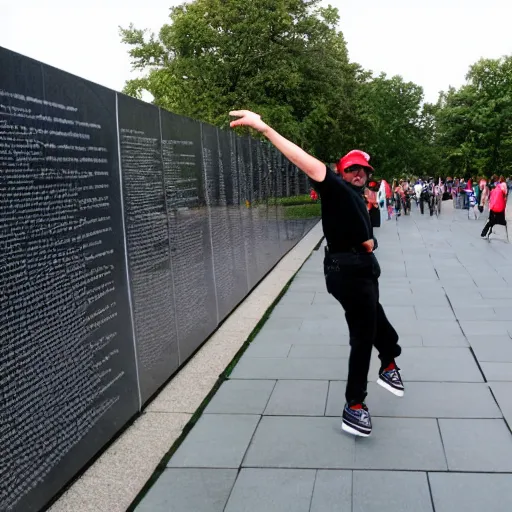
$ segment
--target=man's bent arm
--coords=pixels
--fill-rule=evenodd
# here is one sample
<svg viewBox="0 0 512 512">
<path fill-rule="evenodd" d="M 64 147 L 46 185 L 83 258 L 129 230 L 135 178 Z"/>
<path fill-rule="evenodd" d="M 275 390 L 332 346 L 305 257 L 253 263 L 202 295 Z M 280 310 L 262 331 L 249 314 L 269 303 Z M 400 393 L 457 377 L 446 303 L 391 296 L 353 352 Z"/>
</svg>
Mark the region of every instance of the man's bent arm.
<svg viewBox="0 0 512 512">
<path fill-rule="evenodd" d="M 240 118 L 230 123 L 231 127 L 242 126 L 248 126 L 255 129 L 267 137 L 267 138 L 283 155 L 312 179 L 318 182 L 324 181 L 326 174 L 326 166 L 320 161 L 306 152 L 298 146 L 285 138 L 261 120 L 259 115 L 249 111 L 244 110 L 230 112 L 230 115 Z"/>
</svg>

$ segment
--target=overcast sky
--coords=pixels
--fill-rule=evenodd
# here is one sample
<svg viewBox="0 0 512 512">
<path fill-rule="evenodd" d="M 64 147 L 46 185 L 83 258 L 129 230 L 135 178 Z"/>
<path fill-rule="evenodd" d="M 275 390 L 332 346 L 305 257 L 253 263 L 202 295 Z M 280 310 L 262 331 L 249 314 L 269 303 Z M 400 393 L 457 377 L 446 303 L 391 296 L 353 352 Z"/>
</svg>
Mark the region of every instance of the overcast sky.
<svg viewBox="0 0 512 512">
<path fill-rule="evenodd" d="M 388 75 L 398 74 L 424 87 L 427 101 L 436 101 L 439 91 L 463 84 L 469 65 L 482 57 L 495 58 L 512 53 L 512 39 L 510 35 L 512 15 L 512 0 L 367 0 L 363 1 L 331 0 L 331 4 L 339 8 L 341 16 L 340 27 L 347 41 L 350 59 L 375 72 L 385 71 Z M 182 2 L 171 0 L 0 0 L 0 45 L 114 89 L 121 90 L 126 80 L 133 76 L 126 47 L 119 42 L 118 26 L 127 26 L 133 21 L 138 28 L 147 28 L 157 31 L 166 21 L 170 7 Z"/>
</svg>

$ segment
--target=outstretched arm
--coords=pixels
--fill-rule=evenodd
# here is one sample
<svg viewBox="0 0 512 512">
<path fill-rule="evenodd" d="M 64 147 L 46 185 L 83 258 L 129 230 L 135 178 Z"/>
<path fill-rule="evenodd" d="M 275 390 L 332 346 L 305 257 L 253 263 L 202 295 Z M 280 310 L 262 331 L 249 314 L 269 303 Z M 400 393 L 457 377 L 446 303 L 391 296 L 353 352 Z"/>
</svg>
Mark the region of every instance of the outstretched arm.
<svg viewBox="0 0 512 512">
<path fill-rule="evenodd" d="M 247 110 L 233 111 L 229 115 L 239 118 L 229 124 L 233 128 L 237 126 L 249 126 L 266 136 L 269 141 L 290 161 L 309 176 L 313 181 L 321 182 L 325 179 L 326 173 L 326 166 L 317 159 L 310 155 L 293 143 L 282 136 L 261 120 L 259 115 Z"/>
</svg>

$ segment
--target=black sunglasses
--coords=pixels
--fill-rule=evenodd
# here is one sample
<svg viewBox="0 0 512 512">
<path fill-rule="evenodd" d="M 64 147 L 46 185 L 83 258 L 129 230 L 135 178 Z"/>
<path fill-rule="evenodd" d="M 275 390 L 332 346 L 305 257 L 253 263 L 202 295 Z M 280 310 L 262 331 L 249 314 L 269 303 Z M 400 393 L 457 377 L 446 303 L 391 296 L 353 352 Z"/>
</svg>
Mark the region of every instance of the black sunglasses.
<svg viewBox="0 0 512 512">
<path fill-rule="evenodd" d="M 345 173 L 352 173 L 360 171 L 358 170 L 363 170 L 368 176 L 372 174 L 371 170 L 370 169 L 360 165 L 354 165 L 349 167 L 344 170 Z"/>
</svg>

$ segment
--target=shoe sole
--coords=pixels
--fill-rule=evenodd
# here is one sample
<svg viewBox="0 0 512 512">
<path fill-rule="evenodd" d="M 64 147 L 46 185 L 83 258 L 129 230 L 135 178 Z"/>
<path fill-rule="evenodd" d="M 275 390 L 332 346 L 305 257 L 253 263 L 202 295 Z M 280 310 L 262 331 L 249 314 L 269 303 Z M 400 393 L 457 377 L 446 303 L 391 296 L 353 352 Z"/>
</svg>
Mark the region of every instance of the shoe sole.
<svg viewBox="0 0 512 512">
<path fill-rule="evenodd" d="M 368 437 L 371 435 L 371 431 L 368 433 L 364 433 L 359 431 L 342 421 L 342 430 L 345 432 L 355 436 L 362 437 Z"/>
<path fill-rule="evenodd" d="M 404 395 L 404 391 L 393 388 L 393 387 L 384 381 L 379 378 L 376 383 L 393 394 L 398 397 L 403 397 Z"/>
</svg>

